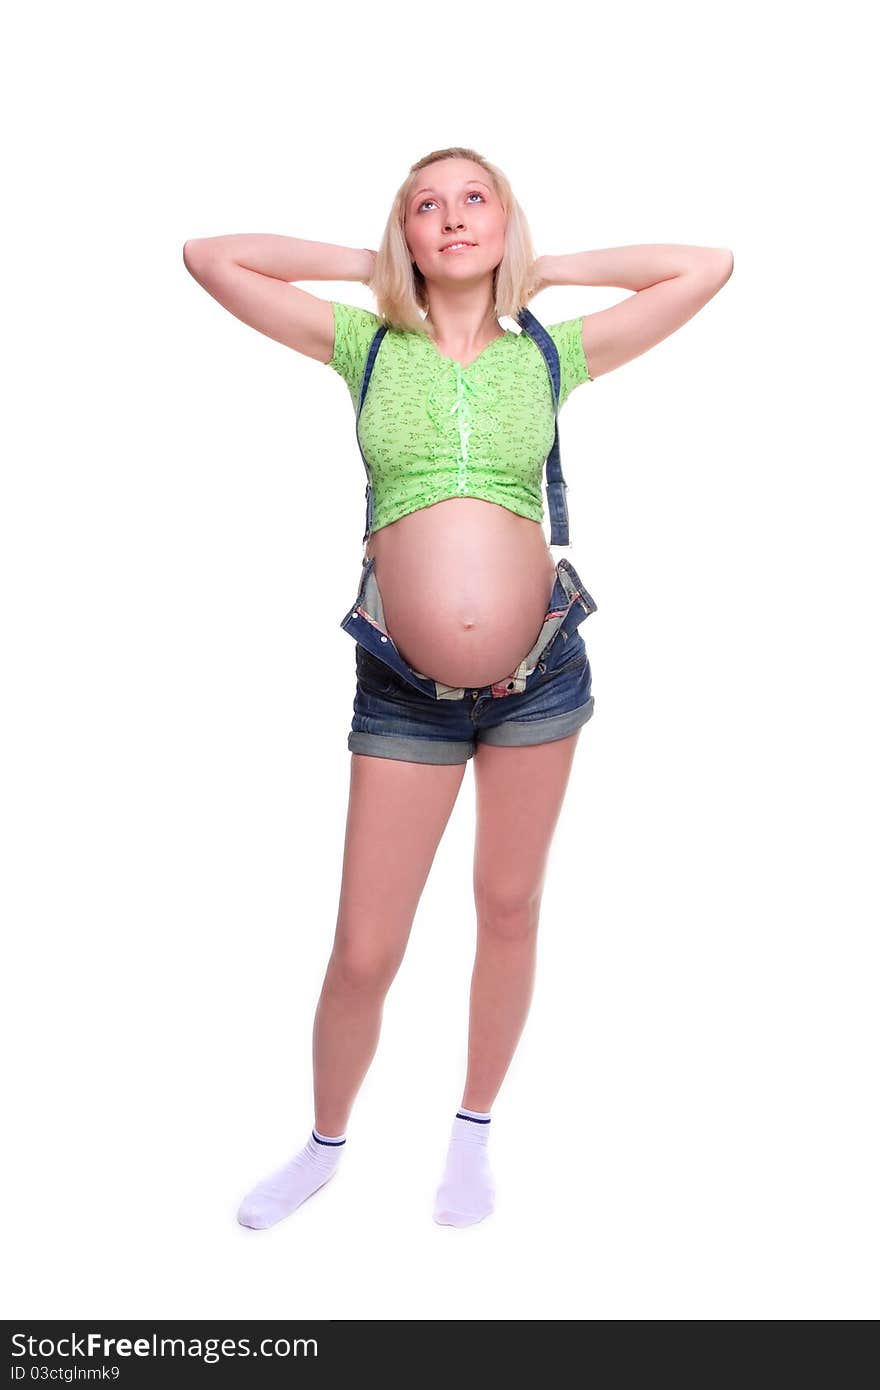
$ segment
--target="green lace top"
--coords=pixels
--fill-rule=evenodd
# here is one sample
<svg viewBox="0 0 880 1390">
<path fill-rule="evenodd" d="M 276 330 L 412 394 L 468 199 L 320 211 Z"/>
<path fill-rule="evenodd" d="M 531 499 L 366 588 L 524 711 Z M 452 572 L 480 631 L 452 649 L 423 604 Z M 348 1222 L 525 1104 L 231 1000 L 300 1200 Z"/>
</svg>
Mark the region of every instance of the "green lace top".
<svg viewBox="0 0 880 1390">
<path fill-rule="evenodd" d="M 480 497 L 540 523 L 543 518 L 543 468 L 555 438 L 552 390 L 544 356 L 525 332 L 510 330 L 492 342 L 466 368 L 441 353 L 425 333 L 389 329 L 380 345 L 360 422 L 360 438 L 373 486 L 373 532 L 409 513 L 455 496 Z M 334 352 L 328 364 L 347 384 L 356 413 L 368 348 L 382 321 L 378 315 L 358 307 L 332 301 L 335 329 Z M 546 326 L 558 349 L 561 375 L 560 408 L 576 386 L 591 379 L 581 339 L 582 317 Z"/>
</svg>

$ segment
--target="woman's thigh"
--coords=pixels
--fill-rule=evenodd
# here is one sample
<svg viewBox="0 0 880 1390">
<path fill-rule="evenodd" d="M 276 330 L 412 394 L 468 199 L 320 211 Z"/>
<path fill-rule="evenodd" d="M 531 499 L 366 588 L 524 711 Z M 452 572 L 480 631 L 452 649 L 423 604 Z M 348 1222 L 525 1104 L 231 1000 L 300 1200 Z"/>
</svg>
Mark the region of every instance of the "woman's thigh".
<svg viewBox="0 0 880 1390">
<path fill-rule="evenodd" d="M 516 919 L 531 911 L 536 924 L 551 843 L 564 798 L 581 729 L 571 735 L 548 742 L 518 747 L 508 747 L 479 743 L 473 760 L 476 792 L 476 837 L 474 861 L 474 894 L 479 919 Z"/>
<path fill-rule="evenodd" d="M 466 764 L 440 765 L 404 761 L 355 753 L 351 755 L 350 789 L 338 915 L 334 951 L 372 971 L 381 963 L 393 974 L 403 957 L 415 913 L 442 834 L 447 824 L 466 771 Z"/>
</svg>

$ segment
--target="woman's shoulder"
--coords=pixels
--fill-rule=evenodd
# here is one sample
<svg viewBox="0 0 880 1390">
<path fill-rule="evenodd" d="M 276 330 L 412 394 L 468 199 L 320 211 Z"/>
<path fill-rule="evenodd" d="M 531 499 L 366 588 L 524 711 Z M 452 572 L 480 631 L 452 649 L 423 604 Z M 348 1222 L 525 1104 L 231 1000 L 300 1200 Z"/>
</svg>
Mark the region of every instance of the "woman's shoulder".
<svg viewBox="0 0 880 1390">
<path fill-rule="evenodd" d="M 588 381 L 592 381 L 583 346 L 583 331 L 584 315 L 541 325 L 554 343 L 558 354 L 560 371 L 560 390 L 559 405 L 560 409 L 574 389 Z M 520 336 L 532 344 L 533 351 L 543 356 L 537 343 L 522 329 Z"/>
<path fill-rule="evenodd" d="M 378 330 L 385 325 L 379 315 L 370 310 L 344 302 L 330 300 L 334 321 L 334 336 L 333 353 L 327 365 L 344 379 L 352 392 L 359 386 L 370 345 Z"/>
<path fill-rule="evenodd" d="M 336 336 L 347 335 L 363 336 L 368 335 L 372 336 L 381 326 L 386 326 L 381 316 L 369 309 L 339 301 L 331 300 Z"/>
</svg>

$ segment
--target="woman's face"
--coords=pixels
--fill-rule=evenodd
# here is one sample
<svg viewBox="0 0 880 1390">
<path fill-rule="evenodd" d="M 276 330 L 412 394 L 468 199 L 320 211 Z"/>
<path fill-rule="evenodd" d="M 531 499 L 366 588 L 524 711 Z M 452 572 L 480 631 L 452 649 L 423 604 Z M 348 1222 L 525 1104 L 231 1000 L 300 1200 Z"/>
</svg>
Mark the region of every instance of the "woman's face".
<svg viewBox="0 0 880 1390">
<path fill-rule="evenodd" d="M 480 165 L 465 159 L 449 159 L 437 162 L 420 170 L 406 208 L 405 235 L 411 256 L 426 280 L 449 283 L 469 283 L 492 273 L 503 257 L 505 246 L 505 215 L 488 173 Z M 447 251 L 442 249 L 457 240 L 472 243 L 464 249 Z"/>
</svg>

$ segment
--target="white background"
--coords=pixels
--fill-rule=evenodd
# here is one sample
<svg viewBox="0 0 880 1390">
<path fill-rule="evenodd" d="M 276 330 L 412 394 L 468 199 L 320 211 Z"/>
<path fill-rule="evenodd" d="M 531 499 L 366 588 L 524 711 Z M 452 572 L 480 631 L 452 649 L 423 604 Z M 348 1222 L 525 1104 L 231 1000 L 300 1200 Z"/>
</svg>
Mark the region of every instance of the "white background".
<svg viewBox="0 0 880 1390">
<path fill-rule="evenodd" d="M 876 1318 L 877 677 L 876 226 L 868 220 L 872 70 L 859 5 L 682 5 L 507 9 L 253 5 L 51 6 L 16 14 L 4 60 L 7 141 L 4 306 L 7 347 L 2 496 L 2 831 L 8 1139 L 4 1149 L 5 1316 L 50 1318 L 835 1319 Z M 576 391 L 559 423 L 573 544 L 568 553 L 600 608 L 582 627 L 594 672 L 595 718 L 584 728 L 551 856 L 533 1012 L 492 1116 L 497 1213 L 468 1231 L 435 1226 L 430 1209 L 463 1079 L 473 938 L 471 769 L 438 852 L 336 1179 L 288 1220 L 263 1233 L 235 1224 L 240 1196 L 304 1144 L 312 1122 L 311 1025 L 335 924 L 348 786 L 354 642 L 340 627 L 359 580 L 364 479 L 347 388 L 329 369 L 258 334 L 221 309 L 184 269 L 187 238 L 257 230 L 376 249 L 394 192 L 415 159 L 456 142 L 475 147 L 509 174 L 541 255 L 656 241 L 731 247 L 734 275 L 703 311 L 652 352 Z M 628 291 L 569 286 L 546 291 L 532 306 L 545 322 L 607 307 Z M 365 285 L 322 282 L 312 292 L 375 308 Z"/>
</svg>

